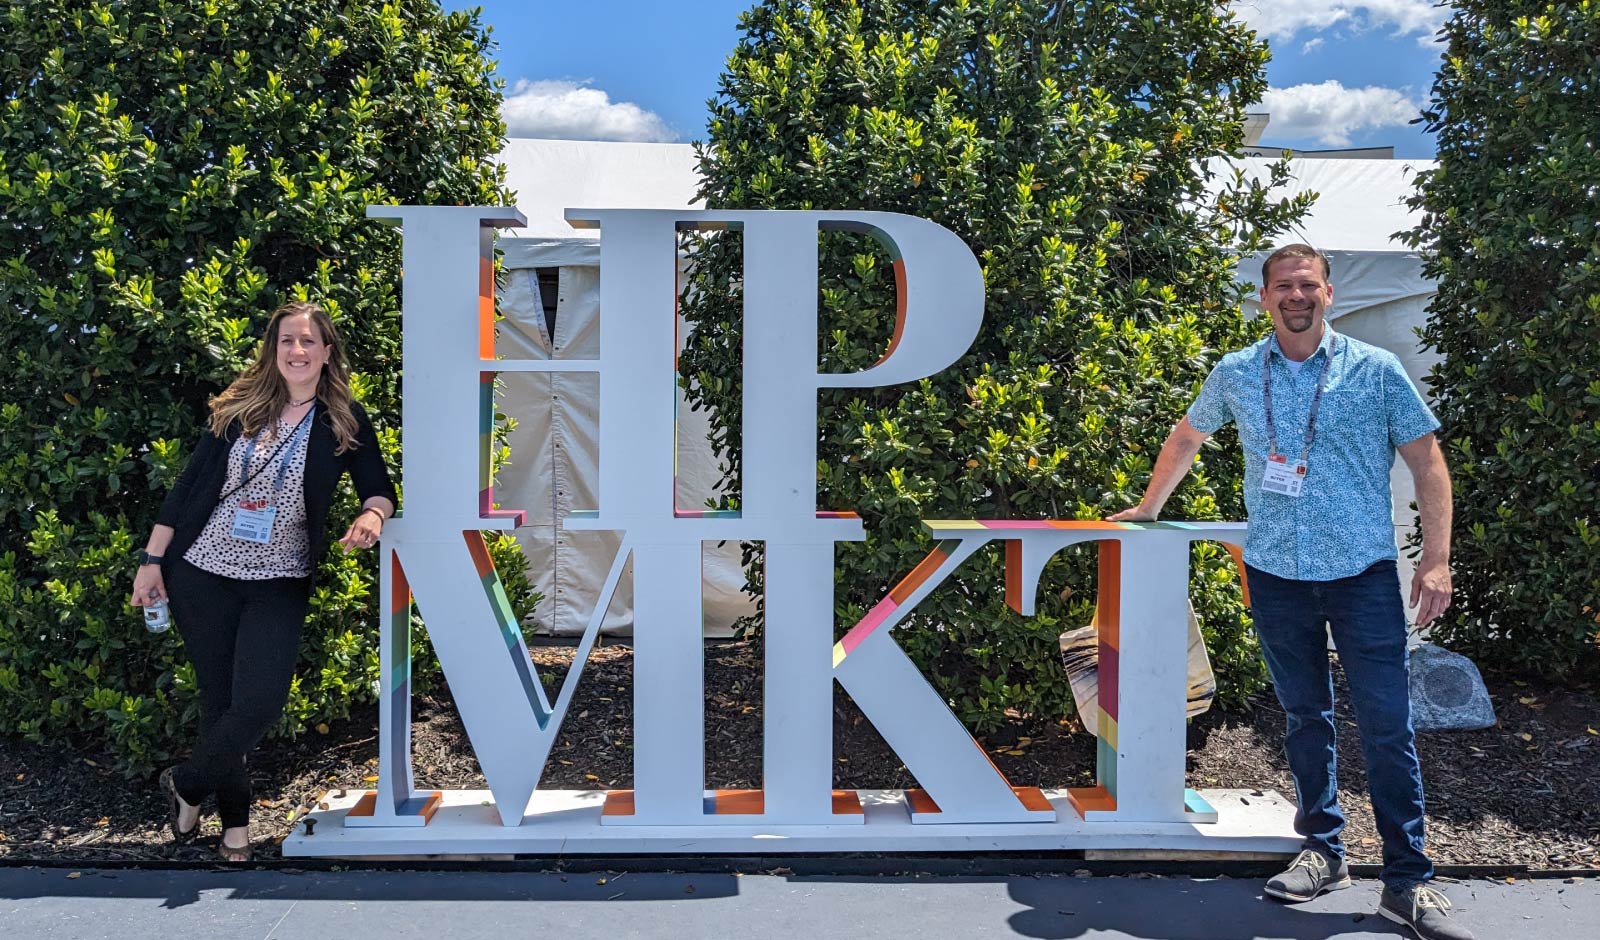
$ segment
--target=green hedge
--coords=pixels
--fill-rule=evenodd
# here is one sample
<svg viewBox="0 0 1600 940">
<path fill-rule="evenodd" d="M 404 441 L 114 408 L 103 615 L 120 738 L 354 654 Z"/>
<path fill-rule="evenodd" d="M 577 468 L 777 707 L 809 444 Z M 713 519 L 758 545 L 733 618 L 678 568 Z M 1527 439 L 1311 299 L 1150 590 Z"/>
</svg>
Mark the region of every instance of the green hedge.
<svg viewBox="0 0 1600 940">
<path fill-rule="evenodd" d="M 1438 281 L 1423 339 L 1444 357 L 1429 379 L 1455 484 L 1455 605 L 1434 629 L 1436 638 L 1482 658 L 1552 676 L 1600 672 L 1600 374 L 1594 363 L 1600 340 L 1600 70 L 1600 5 L 1496 0 L 1458 0 L 1445 32 L 1448 42 L 1424 120 L 1438 136 L 1438 168 L 1422 174 L 1411 206 L 1424 214 L 1410 240 L 1422 250 L 1426 275 Z"/>
<path fill-rule="evenodd" d="M 115 753 L 126 770 L 148 769 L 191 734 L 196 709 L 193 678 L 175 633 L 149 637 L 127 601 L 134 565 L 160 502 L 201 428 L 207 399 L 235 376 L 258 343 L 267 312 L 287 298 L 315 298 L 329 309 L 350 341 L 358 396 L 374 414 L 392 462 L 398 442 L 398 237 L 364 217 L 368 203 L 502 204 L 508 198 L 493 158 L 505 137 L 487 33 L 473 13 L 445 13 L 431 0 L 338 3 L 306 0 L 129 0 L 113 4 L 32 0 L 0 13 L 0 534 L 0 731 L 46 741 L 68 736 Z M 320 570 L 300 668 L 280 732 L 297 733 L 371 700 L 378 667 L 373 553 L 344 557 L 337 549 Z M 505 568 L 521 568 L 513 544 L 501 539 L 495 549 Z M 329 525 L 342 528 L 355 509 L 347 493 Z M 526 579 L 511 585 L 519 604 L 531 600 Z"/>
<path fill-rule="evenodd" d="M 915 386 L 822 392 L 818 505 L 860 511 L 870 538 L 837 551 L 837 621 L 847 629 L 916 563 L 931 544 L 917 521 L 926 518 L 1097 518 L 1137 502 L 1163 439 L 1221 353 L 1255 339 L 1264 324 L 1245 324 L 1231 265 L 1303 213 L 1310 199 L 1283 202 L 1222 170 L 1217 194 L 1208 194 L 1208 161 L 1240 150 L 1244 112 L 1265 90 L 1266 47 L 1213 1 L 1165 0 L 1065 5 L 1024 0 L 828 3 L 769 0 L 747 14 L 715 101 L 701 158 L 706 205 L 721 208 L 845 208 L 901 211 L 933 219 L 960 235 L 978 255 L 987 284 L 986 326 L 959 364 Z M 969 725 L 984 730 L 1016 714 L 1050 718 L 1072 713 L 1071 696 L 1055 646 L 1061 629 L 1086 623 L 1095 592 L 1092 550 L 1067 555 L 1047 568 L 1038 616 L 1025 621 L 1005 607 L 1000 553 L 979 555 L 921 605 L 896 636 Z M 718 453 L 737 477 L 739 454 L 740 266 L 738 239 L 710 235 L 700 240 L 683 310 L 695 328 L 680 362 L 694 402 L 711 407 Z M 866 238 L 832 233 L 822 239 L 820 360 L 824 371 L 860 371 L 882 355 L 894 324 L 894 278 L 887 257 Z M 1222 699 L 1236 701 L 1264 682 L 1231 561 L 1209 544 L 1196 547 L 1193 593 L 1220 677 Z M 1242 518 L 1242 460 L 1224 434 L 1169 504 L 1174 518 Z"/>
</svg>

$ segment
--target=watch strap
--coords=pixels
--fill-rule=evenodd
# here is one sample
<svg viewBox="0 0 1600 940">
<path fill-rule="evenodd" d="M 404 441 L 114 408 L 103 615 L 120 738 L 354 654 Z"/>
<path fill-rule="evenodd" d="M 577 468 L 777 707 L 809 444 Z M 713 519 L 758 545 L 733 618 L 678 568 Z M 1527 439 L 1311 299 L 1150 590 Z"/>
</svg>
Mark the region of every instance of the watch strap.
<svg viewBox="0 0 1600 940">
<path fill-rule="evenodd" d="M 163 556 L 153 555 L 142 549 L 138 554 L 138 562 L 140 566 L 151 564 L 160 564 L 163 560 Z"/>
</svg>

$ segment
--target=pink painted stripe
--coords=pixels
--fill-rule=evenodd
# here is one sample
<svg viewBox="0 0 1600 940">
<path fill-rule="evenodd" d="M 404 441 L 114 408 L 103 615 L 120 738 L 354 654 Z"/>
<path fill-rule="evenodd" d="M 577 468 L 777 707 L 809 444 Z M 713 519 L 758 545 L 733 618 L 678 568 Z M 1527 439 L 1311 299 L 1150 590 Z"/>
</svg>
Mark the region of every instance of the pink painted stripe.
<svg viewBox="0 0 1600 940">
<path fill-rule="evenodd" d="M 1036 520 L 976 520 L 986 528 L 1003 529 L 1048 529 L 1053 527 L 1048 521 Z"/>
<path fill-rule="evenodd" d="M 518 527 L 522 526 L 525 522 L 527 511 L 522 509 L 494 507 L 494 491 L 492 486 L 480 490 L 479 499 L 479 517 L 487 519 L 515 519 Z"/>
<path fill-rule="evenodd" d="M 855 649 L 862 642 L 896 610 L 899 605 L 891 596 L 886 596 L 845 635 L 841 642 L 847 655 Z"/>
</svg>

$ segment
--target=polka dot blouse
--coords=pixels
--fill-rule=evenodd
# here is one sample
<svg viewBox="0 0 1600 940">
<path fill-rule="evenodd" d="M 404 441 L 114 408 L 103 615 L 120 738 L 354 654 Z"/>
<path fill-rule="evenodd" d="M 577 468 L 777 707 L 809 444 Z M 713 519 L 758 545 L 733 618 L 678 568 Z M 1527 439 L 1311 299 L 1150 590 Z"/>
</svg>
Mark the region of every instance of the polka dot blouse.
<svg viewBox="0 0 1600 940">
<path fill-rule="evenodd" d="M 191 565 L 216 575 L 243 580 L 308 577 L 312 571 L 303 484 L 308 445 L 305 439 L 287 446 L 272 456 L 282 439 L 293 434 L 299 422 L 287 422 L 280 418 L 276 423 L 276 435 L 259 432 L 249 468 L 244 468 L 249 439 L 242 436 L 230 448 L 224 494 L 234 490 L 251 471 L 256 474 L 250 482 L 218 504 L 198 538 L 183 556 Z M 232 536 L 234 516 L 242 501 L 264 501 L 278 508 L 269 542 L 253 542 Z M 280 462 L 288 461 L 282 491 L 273 498 Z"/>
</svg>

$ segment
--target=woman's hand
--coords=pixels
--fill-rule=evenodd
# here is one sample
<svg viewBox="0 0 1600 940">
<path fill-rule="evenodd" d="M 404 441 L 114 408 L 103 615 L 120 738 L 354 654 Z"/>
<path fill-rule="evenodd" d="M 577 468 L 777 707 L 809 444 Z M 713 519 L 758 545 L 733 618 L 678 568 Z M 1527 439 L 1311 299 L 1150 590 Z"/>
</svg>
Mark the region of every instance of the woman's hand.
<svg viewBox="0 0 1600 940">
<path fill-rule="evenodd" d="M 369 547 L 375 544 L 380 536 L 383 522 L 385 517 L 380 509 L 370 508 L 362 511 L 355 519 L 345 534 L 339 541 L 346 551 Z"/>
<path fill-rule="evenodd" d="M 159 601 L 167 596 L 160 566 L 155 564 L 148 564 L 138 567 L 134 581 L 131 600 L 132 606 L 144 607 Z"/>
</svg>

